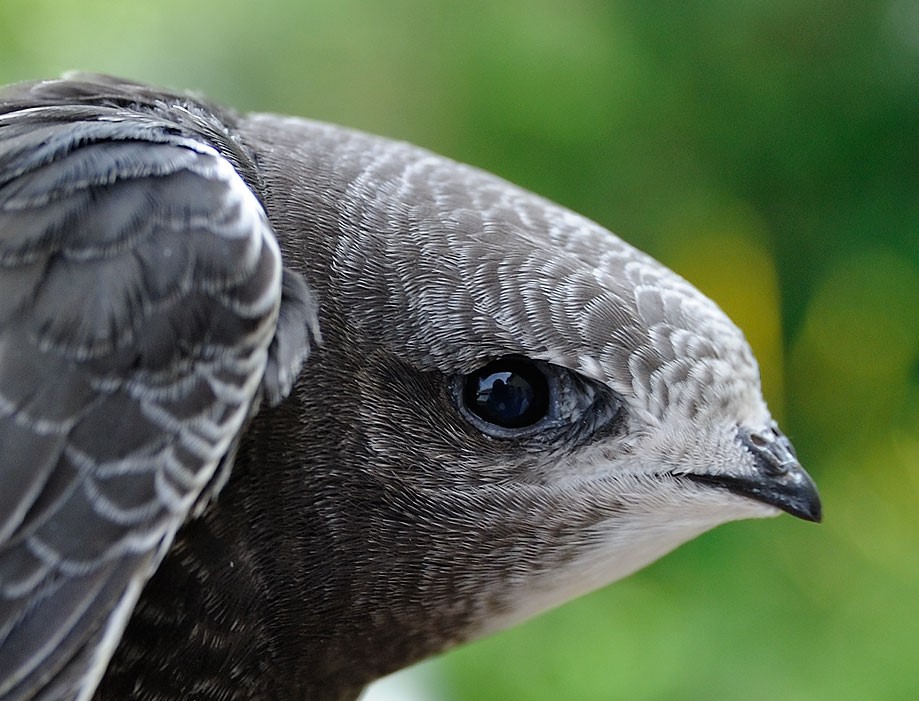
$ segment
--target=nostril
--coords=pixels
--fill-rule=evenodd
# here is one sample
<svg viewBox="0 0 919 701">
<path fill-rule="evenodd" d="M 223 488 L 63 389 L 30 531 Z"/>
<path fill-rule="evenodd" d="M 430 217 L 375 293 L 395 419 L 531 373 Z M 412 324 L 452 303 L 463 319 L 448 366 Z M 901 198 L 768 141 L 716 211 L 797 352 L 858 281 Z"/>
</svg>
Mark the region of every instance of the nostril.
<svg viewBox="0 0 919 701">
<path fill-rule="evenodd" d="M 757 457 L 761 468 L 765 473 L 774 477 L 780 477 L 789 474 L 797 464 L 796 457 L 789 441 L 776 427 L 772 426 L 766 429 L 757 431 L 746 429 L 741 431 L 741 439 Z"/>
</svg>

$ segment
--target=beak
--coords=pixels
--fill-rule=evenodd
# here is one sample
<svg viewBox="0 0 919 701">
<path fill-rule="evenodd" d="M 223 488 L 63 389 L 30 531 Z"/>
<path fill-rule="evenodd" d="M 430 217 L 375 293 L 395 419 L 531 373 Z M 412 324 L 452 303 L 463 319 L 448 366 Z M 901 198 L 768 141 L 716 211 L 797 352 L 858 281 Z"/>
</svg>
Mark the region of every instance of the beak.
<svg viewBox="0 0 919 701">
<path fill-rule="evenodd" d="M 820 522 L 822 518 L 822 507 L 815 483 L 801 466 L 787 437 L 774 424 L 764 431 L 755 431 L 742 427 L 738 430 L 738 439 L 754 458 L 754 470 L 751 474 L 737 475 L 692 474 L 686 475 L 694 481 L 723 488 L 735 493 L 776 507 L 796 517 L 813 522 Z"/>
</svg>

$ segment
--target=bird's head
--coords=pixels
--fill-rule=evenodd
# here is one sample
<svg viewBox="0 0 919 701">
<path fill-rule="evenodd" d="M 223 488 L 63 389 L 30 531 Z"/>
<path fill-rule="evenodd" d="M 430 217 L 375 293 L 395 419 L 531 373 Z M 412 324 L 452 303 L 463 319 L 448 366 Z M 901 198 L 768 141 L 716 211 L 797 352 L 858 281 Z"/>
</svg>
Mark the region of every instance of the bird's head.
<svg viewBox="0 0 919 701">
<path fill-rule="evenodd" d="M 330 388 L 317 397 L 348 397 L 347 406 L 325 405 L 322 416 L 346 415 L 340 445 L 355 467 L 340 498 L 359 500 L 368 548 L 366 567 L 379 581 L 357 597 L 389 609 L 394 621 L 429 616 L 450 643 L 492 631 L 633 572 L 696 535 L 729 520 L 789 513 L 811 521 L 821 519 L 817 493 L 762 399 L 757 363 L 742 333 L 716 305 L 679 276 L 594 223 L 494 177 L 409 146 L 309 124 L 302 156 L 334 186 L 334 201 L 303 193 L 302 215 L 327 221 L 333 232 L 308 279 L 317 283 L 326 344 L 308 374 L 308 393 L 316 377 L 327 377 Z"/>
</svg>

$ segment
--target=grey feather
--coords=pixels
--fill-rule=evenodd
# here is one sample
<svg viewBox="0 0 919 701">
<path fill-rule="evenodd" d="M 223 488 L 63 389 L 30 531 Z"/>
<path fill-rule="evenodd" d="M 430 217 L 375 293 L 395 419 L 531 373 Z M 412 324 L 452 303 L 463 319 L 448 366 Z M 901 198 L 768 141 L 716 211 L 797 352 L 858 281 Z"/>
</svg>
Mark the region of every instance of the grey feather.
<svg viewBox="0 0 919 701">
<path fill-rule="evenodd" d="M 176 124 L 106 106 L 20 105 L 9 98 L 0 117 L 0 277 L 7 292 L 0 301 L 0 480 L 4 485 L 0 521 L 0 699 L 86 698 L 107 663 L 95 650 L 105 636 L 118 636 L 126 621 L 112 616 L 122 600 L 135 598 L 213 476 L 255 405 L 273 343 L 284 356 L 272 357 L 268 391 L 276 402 L 291 384 L 277 380 L 297 372 L 308 350 L 305 328 L 315 313 L 309 294 L 297 280 L 284 286 L 297 292 L 282 304 L 281 257 L 261 207 L 234 169 L 214 148 L 179 133 Z M 285 308 L 283 329 L 277 323 L 280 307 Z"/>
<path fill-rule="evenodd" d="M 0 286 L 0 477 L 12 490 L 0 496 L 0 699 L 204 699 L 354 699 L 366 683 L 401 666 L 508 625 L 628 574 L 711 527 L 732 519 L 788 513 L 819 520 L 817 492 L 762 402 L 757 365 L 740 329 L 690 284 L 598 225 L 490 175 L 411 146 L 303 119 L 231 113 L 190 97 L 96 75 L 9 88 L 0 98 Z M 522 358 L 545 379 L 550 396 L 543 418 L 522 430 L 490 426 L 465 406 L 464 382 L 488 362 Z"/>
</svg>

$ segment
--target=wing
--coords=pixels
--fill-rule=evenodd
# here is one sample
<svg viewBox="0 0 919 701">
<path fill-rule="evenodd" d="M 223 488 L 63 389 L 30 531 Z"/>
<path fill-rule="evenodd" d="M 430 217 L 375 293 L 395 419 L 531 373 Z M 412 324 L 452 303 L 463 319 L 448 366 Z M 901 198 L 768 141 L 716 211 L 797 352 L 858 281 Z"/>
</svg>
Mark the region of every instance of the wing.
<svg viewBox="0 0 919 701">
<path fill-rule="evenodd" d="M 86 699 L 92 695 L 140 593 L 186 517 L 213 489 L 219 465 L 228 465 L 245 420 L 256 409 L 261 385 L 274 400 L 286 393 L 308 349 L 307 328 L 315 325 L 315 309 L 302 279 L 282 270 L 278 247 L 260 204 L 232 166 L 214 149 L 152 114 L 86 105 L 25 107 L 0 116 L 0 701 Z"/>
</svg>

